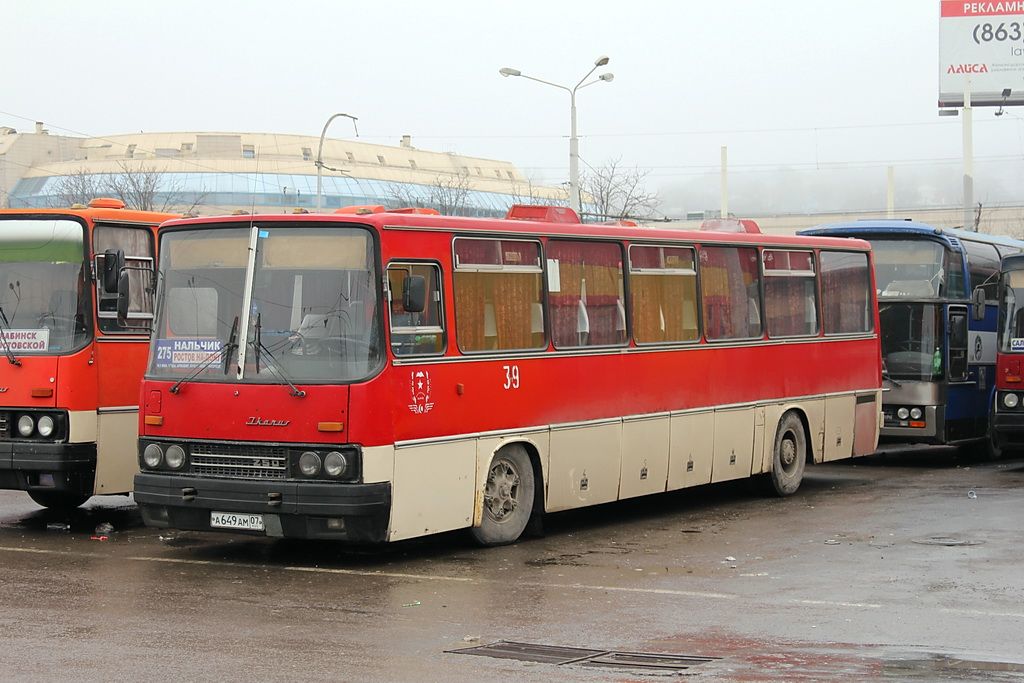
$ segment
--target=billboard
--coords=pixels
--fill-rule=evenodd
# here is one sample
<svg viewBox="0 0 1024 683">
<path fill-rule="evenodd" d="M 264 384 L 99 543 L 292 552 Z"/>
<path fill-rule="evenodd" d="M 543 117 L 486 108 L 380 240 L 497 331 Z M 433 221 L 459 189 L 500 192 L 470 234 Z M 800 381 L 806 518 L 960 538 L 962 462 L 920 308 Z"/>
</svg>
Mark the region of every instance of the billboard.
<svg viewBox="0 0 1024 683">
<path fill-rule="evenodd" d="M 939 107 L 958 107 L 963 105 L 963 93 L 969 83 L 972 106 L 991 106 L 1024 104 L 1024 0 L 990 1 L 940 0 Z M 1010 94 L 1004 98 L 1004 92 L 1008 89 Z"/>
</svg>

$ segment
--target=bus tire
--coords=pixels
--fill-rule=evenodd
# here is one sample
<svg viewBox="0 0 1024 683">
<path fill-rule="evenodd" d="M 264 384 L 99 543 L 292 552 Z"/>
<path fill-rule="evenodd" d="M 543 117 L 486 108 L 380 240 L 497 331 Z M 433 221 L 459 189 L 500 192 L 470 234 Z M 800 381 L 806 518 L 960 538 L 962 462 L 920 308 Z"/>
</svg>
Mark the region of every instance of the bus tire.
<svg viewBox="0 0 1024 683">
<path fill-rule="evenodd" d="M 517 444 L 502 447 L 494 456 L 490 464 L 483 494 L 483 509 L 480 526 L 470 529 L 474 538 L 480 545 L 491 546 L 510 544 L 518 540 L 529 523 L 534 503 L 535 484 L 532 464 L 524 446 Z"/>
<path fill-rule="evenodd" d="M 87 501 L 92 496 L 69 491 L 28 491 L 29 497 L 39 505 L 52 510 L 67 511 L 77 508 Z"/>
<path fill-rule="evenodd" d="M 774 442 L 772 467 L 768 477 L 768 490 L 775 495 L 782 497 L 791 495 L 797 491 L 802 481 L 807 458 L 807 439 L 803 424 L 796 412 L 790 411 L 783 415 L 778 427 Z"/>
</svg>

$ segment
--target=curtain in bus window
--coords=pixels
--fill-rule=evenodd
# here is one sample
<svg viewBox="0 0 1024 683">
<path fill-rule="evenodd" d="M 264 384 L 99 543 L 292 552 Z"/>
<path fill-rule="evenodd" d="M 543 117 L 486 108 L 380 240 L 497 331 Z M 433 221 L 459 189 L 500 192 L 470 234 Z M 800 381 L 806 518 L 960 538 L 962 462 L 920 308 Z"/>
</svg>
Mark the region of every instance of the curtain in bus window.
<svg viewBox="0 0 1024 683">
<path fill-rule="evenodd" d="M 756 248 L 740 247 L 703 247 L 700 252 L 703 313 L 706 337 L 710 339 L 728 339 L 760 337 L 762 333 L 759 300 L 758 256 Z"/>
<path fill-rule="evenodd" d="M 456 334 L 462 351 L 540 348 L 544 343 L 541 286 L 540 252 L 538 243 L 501 240 L 456 239 L 455 244 L 456 261 L 460 269 L 454 273 L 455 291 Z"/>
<path fill-rule="evenodd" d="M 553 340 L 556 347 L 570 347 L 619 344 L 625 342 L 625 321 L 622 297 L 623 278 L 621 248 L 618 244 L 604 243 L 560 241 L 553 240 L 548 243 L 547 259 L 557 262 L 558 282 L 550 287 L 549 302 Z"/>
<path fill-rule="evenodd" d="M 821 251 L 821 262 L 822 315 L 826 334 L 846 334 L 870 331 L 872 327 L 870 283 L 867 255 L 862 253 L 846 252 L 831 252 Z"/>
<path fill-rule="evenodd" d="M 764 250 L 763 255 L 765 278 L 765 317 L 769 336 L 777 337 L 817 334 L 818 329 L 816 306 L 816 286 L 812 253 L 806 252 L 791 252 L 772 250 Z"/>
<path fill-rule="evenodd" d="M 645 246 L 633 246 L 630 250 L 631 277 L 630 281 L 634 339 L 639 344 L 666 342 L 695 341 L 699 335 L 697 316 L 696 276 L 692 249 L 671 247 Z"/>
</svg>

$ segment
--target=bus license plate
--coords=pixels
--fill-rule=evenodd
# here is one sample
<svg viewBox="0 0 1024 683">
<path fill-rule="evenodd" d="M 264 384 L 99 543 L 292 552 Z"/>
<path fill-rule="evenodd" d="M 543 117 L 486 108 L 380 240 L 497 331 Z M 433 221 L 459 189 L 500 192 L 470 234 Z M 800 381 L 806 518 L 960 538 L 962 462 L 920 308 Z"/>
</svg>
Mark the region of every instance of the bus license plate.
<svg viewBox="0 0 1024 683">
<path fill-rule="evenodd" d="M 211 511 L 210 526 L 214 528 L 221 528 L 245 530 L 265 531 L 263 515 L 259 514 L 248 514 L 230 513 Z"/>
</svg>

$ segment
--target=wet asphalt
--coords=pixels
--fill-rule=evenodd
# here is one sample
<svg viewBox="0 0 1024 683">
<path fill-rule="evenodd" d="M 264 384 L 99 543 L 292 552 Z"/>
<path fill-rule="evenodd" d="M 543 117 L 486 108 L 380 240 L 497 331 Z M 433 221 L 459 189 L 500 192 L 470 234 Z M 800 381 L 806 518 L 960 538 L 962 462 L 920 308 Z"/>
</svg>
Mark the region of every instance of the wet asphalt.
<svg viewBox="0 0 1024 683">
<path fill-rule="evenodd" d="M 543 535 L 504 548 L 478 549 L 460 532 L 390 546 L 357 548 L 243 536 L 146 530 L 129 497 L 96 498 L 69 517 L 44 511 L 21 492 L 0 491 L 0 680 L 108 680 L 128 678 L 169 680 L 452 681 L 639 681 L 672 678 L 717 681 L 880 680 L 1024 680 L 1024 458 L 978 464 L 950 449 L 919 449 L 811 468 L 799 493 L 787 499 L 761 497 L 745 482 L 727 483 L 548 517 Z M 449 652 L 501 641 L 624 652 L 655 652 L 711 658 L 678 672 L 520 661 Z"/>
</svg>

